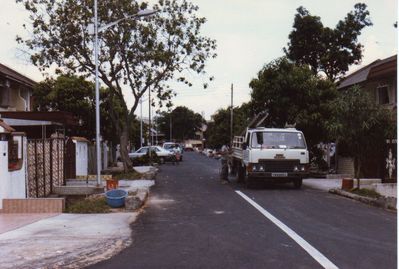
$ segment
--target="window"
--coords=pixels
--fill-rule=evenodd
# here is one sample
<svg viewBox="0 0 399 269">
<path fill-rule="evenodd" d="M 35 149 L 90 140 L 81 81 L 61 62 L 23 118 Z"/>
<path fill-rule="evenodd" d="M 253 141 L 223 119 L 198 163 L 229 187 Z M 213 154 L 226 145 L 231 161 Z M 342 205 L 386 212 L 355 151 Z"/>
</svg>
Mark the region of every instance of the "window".
<svg viewBox="0 0 399 269">
<path fill-rule="evenodd" d="M 9 171 L 13 171 L 18 170 L 22 168 L 23 160 L 23 137 L 21 136 L 11 136 L 8 141 L 8 160 L 9 158 L 8 167 Z"/>
<path fill-rule="evenodd" d="M 306 145 L 303 137 L 301 133 L 293 132 L 254 132 L 252 135 L 251 148 L 267 148 L 271 149 L 284 148 L 305 149 Z"/>
<path fill-rule="evenodd" d="M 389 87 L 386 85 L 382 86 L 377 87 L 378 103 L 379 104 L 389 104 Z"/>
</svg>

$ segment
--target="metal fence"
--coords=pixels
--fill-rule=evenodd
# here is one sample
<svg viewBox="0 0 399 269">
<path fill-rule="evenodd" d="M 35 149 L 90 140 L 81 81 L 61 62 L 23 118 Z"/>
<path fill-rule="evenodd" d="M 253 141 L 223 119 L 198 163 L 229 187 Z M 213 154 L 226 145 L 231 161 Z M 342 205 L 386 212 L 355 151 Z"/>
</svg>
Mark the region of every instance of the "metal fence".
<svg viewBox="0 0 399 269">
<path fill-rule="evenodd" d="M 32 139 L 28 140 L 28 149 L 27 153 L 28 161 L 27 177 L 28 179 L 28 197 L 32 198 L 45 197 L 52 193 L 53 186 L 59 186 L 64 185 L 65 178 L 64 173 L 65 140 L 62 138 L 48 138 L 46 139 Z"/>
</svg>

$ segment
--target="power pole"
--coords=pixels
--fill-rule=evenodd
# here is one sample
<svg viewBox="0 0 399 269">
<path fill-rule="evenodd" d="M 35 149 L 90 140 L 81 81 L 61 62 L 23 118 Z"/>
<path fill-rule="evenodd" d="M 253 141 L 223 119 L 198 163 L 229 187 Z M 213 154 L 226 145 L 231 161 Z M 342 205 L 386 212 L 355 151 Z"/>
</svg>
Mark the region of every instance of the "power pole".
<svg viewBox="0 0 399 269">
<path fill-rule="evenodd" d="M 172 114 L 170 111 L 170 140 L 172 143 Z"/>
<path fill-rule="evenodd" d="M 231 84 L 231 111 L 230 128 L 230 146 L 232 146 L 233 138 L 233 84 Z"/>
</svg>

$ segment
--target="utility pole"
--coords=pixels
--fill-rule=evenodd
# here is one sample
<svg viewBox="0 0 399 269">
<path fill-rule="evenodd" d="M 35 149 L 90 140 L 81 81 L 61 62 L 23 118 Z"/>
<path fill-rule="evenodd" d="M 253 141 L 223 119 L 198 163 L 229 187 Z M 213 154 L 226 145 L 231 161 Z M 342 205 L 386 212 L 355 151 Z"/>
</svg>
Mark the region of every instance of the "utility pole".
<svg viewBox="0 0 399 269">
<path fill-rule="evenodd" d="M 140 149 L 143 145 L 143 123 L 142 108 L 142 97 L 140 97 Z"/>
<path fill-rule="evenodd" d="M 148 147 L 149 151 L 149 157 L 150 165 L 152 164 L 151 159 L 151 145 L 152 147 L 151 140 L 151 90 L 150 88 L 148 89 L 149 93 L 149 135 L 148 139 L 149 149 Z"/>
<path fill-rule="evenodd" d="M 170 140 L 172 143 L 172 114 L 170 111 Z"/>
<path fill-rule="evenodd" d="M 230 128 L 230 146 L 232 146 L 233 138 L 233 84 L 231 84 L 231 111 Z"/>
</svg>

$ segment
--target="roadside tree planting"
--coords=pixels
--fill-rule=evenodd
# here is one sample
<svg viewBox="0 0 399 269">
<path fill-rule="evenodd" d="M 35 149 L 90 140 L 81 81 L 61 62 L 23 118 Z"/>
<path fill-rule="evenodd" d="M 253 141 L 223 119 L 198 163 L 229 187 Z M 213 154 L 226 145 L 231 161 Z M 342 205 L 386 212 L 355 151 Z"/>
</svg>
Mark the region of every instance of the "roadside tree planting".
<svg viewBox="0 0 399 269">
<path fill-rule="evenodd" d="M 295 125 L 297 129 L 302 130 L 306 135 L 308 145 L 310 149 L 315 145 L 328 139 L 328 133 L 326 130 L 325 122 L 331 117 L 332 109 L 329 103 L 336 98 L 337 94 L 336 88 L 333 82 L 316 75 L 308 68 L 304 66 L 299 66 L 283 57 L 268 64 L 259 72 L 257 77 L 250 82 L 250 86 L 252 89 L 250 102 L 253 112 L 258 113 L 266 110 L 269 114 L 265 121 L 265 126 L 282 128 L 287 125 Z"/>
<path fill-rule="evenodd" d="M 198 6 L 184 0 L 161 0 L 151 8 L 158 12 L 151 17 L 127 19 L 99 33 L 99 78 L 109 90 L 110 100 L 117 99 L 121 107 L 114 107 L 112 102 L 108 107 L 109 116 L 115 127 L 114 132 L 119 136 L 121 155 L 126 171 L 131 165 L 127 150 L 130 127 L 130 120 L 138 105 L 140 98 L 149 90 L 156 95 L 160 103 L 169 105 L 170 99 L 173 95 L 173 90 L 168 87 L 168 82 L 175 80 L 191 86 L 185 75 L 189 71 L 195 74 L 204 74 L 206 60 L 215 56 L 216 40 L 200 35 L 200 30 L 206 19 L 197 15 Z M 31 34 L 26 38 L 17 37 L 18 41 L 32 51 L 31 61 L 43 71 L 53 68 L 58 72 L 70 72 L 92 77 L 95 73 L 93 35 L 89 33 L 88 26 L 94 21 L 93 0 L 58 1 L 52 0 L 16 0 L 22 3 L 30 15 L 30 23 L 27 27 Z M 118 1 L 98 1 L 99 25 L 105 25 L 135 14 L 144 9 L 150 7 L 145 2 L 141 3 L 129 0 Z M 127 100 L 127 93 L 133 96 L 131 100 Z M 122 118 L 117 110 L 122 110 Z"/>
<path fill-rule="evenodd" d="M 374 99 L 370 97 L 368 93 L 358 86 L 354 86 L 340 93 L 338 97 L 330 105 L 332 109 L 332 116 L 328 121 L 326 126 L 331 136 L 336 138 L 339 144 L 344 145 L 342 148 L 354 158 L 355 172 L 355 177 L 358 178 L 361 176 L 363 163 L 367 161 L 370 156 L 377 156 L 384 153 L 385 138 L 391 138 L 396 136 L 396 120 L 393 113 L 387 109 L 375 103 Z"/>
<path fill-rule="evenodd" d="M 205 121 L 201 115 L 184 106 L 178 106 L 170 112 L 162 112 L 158 118 L 157 116 L 157 123 L 161 132 L 163 132 L 170 142 L 171 139 L 170 134 L 170 126 L 172 126 L 172 138 L 175 140 L 183 141 L 187 139 L 194 139 L 196 135 L 196 132 L 200 130 Z"/>
<path fill-rule="evenodd" d="M 293 29 L 289 35 L 289 41 L 287 48 L 284 48 L 284 52 L 289 59 L 301 65 L 309 65 L 315 74 L 322 72 L 332 81 L 342 76 L 348 71 L 348 67 L 353 64 L 359 64 L 362 58 L 362 52 L 363 46 L 358 40 L 358 38 L 364 28 L 372 24 L 366 4 L 361 3 L 357 3 L 352 11 L 349 12 L 344 19 L 339 21 L 334 29 L 327 27 L 323 25 L 319 16 L 314 16 L 305 8 L 301 6 L 297 9 L 297 13 L 294 20 Z"/>
</svg>

